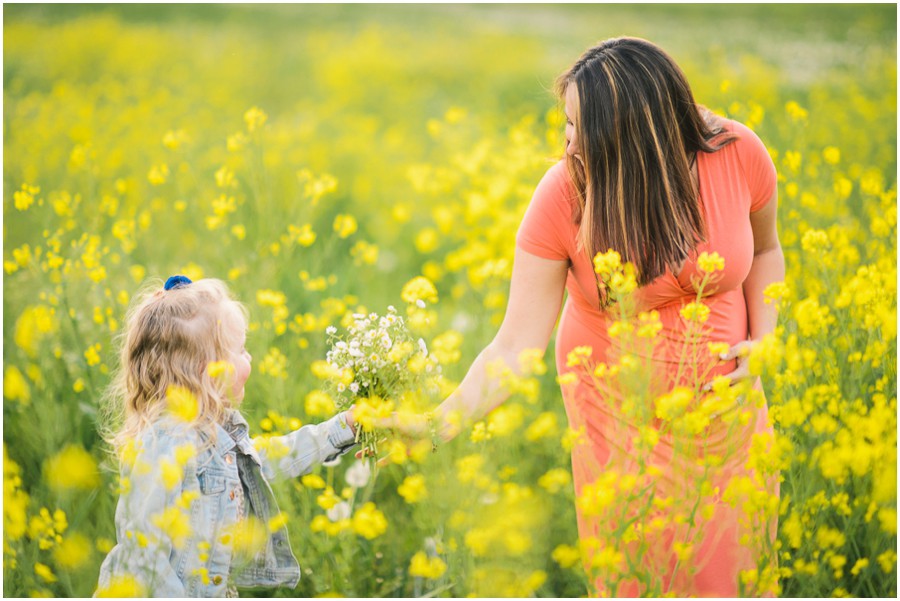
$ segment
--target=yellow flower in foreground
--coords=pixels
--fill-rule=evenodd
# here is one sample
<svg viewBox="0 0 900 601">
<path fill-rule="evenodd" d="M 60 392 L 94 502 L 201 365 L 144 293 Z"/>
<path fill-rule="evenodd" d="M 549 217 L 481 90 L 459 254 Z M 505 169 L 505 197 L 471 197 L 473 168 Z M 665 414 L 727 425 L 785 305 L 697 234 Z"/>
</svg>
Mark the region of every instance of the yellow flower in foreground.
<svg viewBox="0 0 900 601">
<path fill-rule="evenodd" d="M 324 417 L 333 415 L 336 409 L 333 399 L 326 393 L 320 390 L 313 390 L 305 397 L 305 411 L 308 416 L 320 416 Z"/>
<path fill-rule="evenodd" d="M 570 351 L 567 356 L 567 367 L 575 367 L 581 365 L 586 359 L 590 359 L 593 351 L 592 347 L 588 346 L 578 346 Z"/>
<path fill-rule="evenodd" d="M 102 598 L 139 598 L 146 597 L 146 592 L 144 588 L 134 576 L 128 575 L 123 575 L 111 579 L 107 587 L 98 589 L 96 596 Z"/>
<path fill-rule="evenodd" d="M 254 106 L 245 112 L 244 119 L 248 132 L 252 133 L 263 126 L 267 120 L 267 114 L 256 106 Z"/>
<path fill-rule="evenodd" d="M 709 317 L 710 311 L 708 306 L 701 302 L 693 301 L 683 307 L 680 312 L 681 316 L 687 321 L 690 322 L 705 323 Z"/>
<path fill-rule="evenodd" d="M 233 537 L 233 543 L 234 552 L 242 561 L 253 557 L 265 548 L 269 535 L 266 526 L 256 516 L 252 516 L 247 519 L 242 520 L 231 528 L 224 534 L 220 537 L 220 541 L 224 543 L 229 537 Z"/>
<path fill-rule="evenodd" d="M 182 468 L 178 465 L 169 461 L 163 461 L 160 465 L 161 480 L 166 490 L 171 490 L 182 481 L 182 476 L 183 472 Z"/>
<path fill-rule="evenodd" d="M 177 506 L 171 506 L 161 512 L 151 517 L 151 523 L 164 532 L 172 541 L 173 546 L 178 549 L 182 547 L 191 533 L 191 529 L 188 518 L 188 515 Z"/>
<path fill-rule="evenodd" d="M 27 184 L 23 184 L 21 190 L 14 193 L 14 204 L 16 209 L 20 211 L 25 211 L 34 203 L 35 195 L 40 194 L 40 189 L 38 186 L 34 186 Z"/>
<path fill-rule="evenodd" d="M 326 486 L 324 479 L 320 476 L 316 474 L 307 474 L 302 477 L 301 480 L 302 485 L 308 488 L 319 489 L 324 489 Z"/>
<path fill-rule="evenodd" d="M 593 259 L 594 271 L 598 274 L 608 276 L 621 267 L 621 255 L 617 252 L 611 249 L 604 253 L 597 253 Z"/>
<path fill-rule="evenodd" d="M 526 440 L 533 442 L 540 439 L 557 435 L 558 431 L 558 421 L 555 413 L 549 412 L 542 412 L 529 426 L 525 432 L 525 436 Z"/>
<path fill-rule="evenodd" d="M 169 175 L 169 167 L 165 164 L 160 164 L 156 165 L 153 165 L 147 175 L 148 180 L 153 186 L 158 186 L 166 183 Z"/>
<path fill-rule="evenodd" d="M 415 503 L 427 497 L 427 490 L 424 477 L 420 473 L 406 477 L 403 482 L 398 488 L 398 492 L 404 499 L 409 504 Z"/>
<path fill-rule="evenodd" d="M 50 486 L 57 491 L 64 491 L 81 490 L 86 491 L 96 489 L 100 484 L 100 476 L 95 458 L 79 445 L 69 445 L 49 460 L 45 470 L 45 476 Z"/>
<path fill-rule="evenodd" d="M 368 502 L 356 512 L 352 518 L 352 529 L 359 535 L 371 540 L 381 535 L 387 530 L 388 524 L 384 515 L 381 511 L 377 509 L 374 503 Z"/>
<path fill-rule="evenodd" d="M 85 536 L 79 533 L 73 533 L 64 539 L 53 551 L 53 557 L 57 565 L 68 570 L 73 570 L 81 567 L 89 560 L 92 550 L 92 545 L 90 540 Z"/>
<path fill-rule="evenodd" d="M 232 363 L 225 361 L 216 361 L 208 364 L 207 369 L 208 375 L 212 378 L 218 378 L 224 376 L 231 376 L 234 371 L 234 367 Z"/>
<path fill-rule="evenodd" d="M 639 325 L 637 333 L 637 336 L 643 338 L 651 339 L 657 336 L 662 329 L 662 325 L 658 312 L 654 310 L 649 312 L 643 312 L 639 314 Z"/>
<path fill-rule="evenodd" d="M 170 386 L 167 390 L 166 400 L 170 414 L 175 417 L 185 422 L 191 422 L 195 420 L 199 413 L 199 406 L 196 398 L 191 391 L 183 387 L 177 386 Z"/>
<path fill-rule="evenodd" d="M 766 287 L 763 292 L 764 302 L 768 304 L 776 303 L 781 300 L 788 297 L 789 289 L 784 282 L 774 282 Z"/>
<path fill-rule="evenodd" d="M 539 486 L 545 489 L 552 494 L 559 492 L 563 488 L 569 485 L 570 481 L 570 476 L 567 470 L 560 468 L 555 468 L 550 470 L 540 477 L 538 481 Z"/>
<path fill-rule="evenodd" d="M 289 519 L 287 515 L 283 513 L 279 513 L 279 514 L 270 519 L 268 525 L 269 532 L 274 532 L 283 528 L 287 525 Z"/>
<path fill-rule="evenodd" d="M 9 366 L 5 369 L 3 384 L 3 394 L 5 398 L 21 402 L 24 406 L 30 402 L 30 389 L 26 380 L 22 373 L 14 366 Z"/>
<path fill-rule="evenodd" d="M 57 579 L 50 568 L 46 565 L 41 563 L 36 563 L 34 566 L 34 573 L 38 576 L 44 581 L 48 583 L 52 583 L 57 581 Z"/>
<path fill-rule="evenodd" d="M 697 264 L 700 270 L 706 273 L 712 273 L 724 270 L 725 263 L 723 258 L 716 252 L 709 253 L 703 252 L 698 256 Z"/>
<path fill-rule="evenodd" d="M 556 547 L 551 554 L 552 559 L 558 563 L 561 568 L 569 568 L 576 564 L 580 560 L 581 555 L 578 549 L 564 544 Z"/>
<path fill-rule="evenodd" d="M 423 276 L 417 276 L 405 284 L 401 292 L 401 297 L 405 302 L 422 306 L 421 303 L 437 303 L 438 299 L 437 291 L 433 283 Z"/>
<path fill-rule="evenodd" d="M 18 318 L 15 325 L 14 338 L 16 345 L 25 351 L 28 356 L 36 358 L 42 339 L 46 336 L 54 332 L 58 326 L 54 308 L 43 305 L 28 306 Z"/>
<path fill-rule="evenodd" d="M 335 217 L 333 228 L 340 238 L 347 238 L 356 232 L 358 228 L 357 221 L 352 215 L 344 214 L 340 214 Z"/>
<path fill-rule="evenodd" d="M 435 579 L 439 578 L 445 573 L 447 566 L 439 557 L 433 557 L 429 558 L 423 551 L 418 551 L 412 558 L 410 564 L 409 575 L 421 577 L 428 579 Z"/>
<path fill-rule="evenodd" d="M 656 415 L 659 419 L 670 420 L 681 414 L 693 398 L 693 393 L 690 389 L 683 387 L 676 387 L 672 392 L 663 395 L 656 399 Z"/>
</svg>

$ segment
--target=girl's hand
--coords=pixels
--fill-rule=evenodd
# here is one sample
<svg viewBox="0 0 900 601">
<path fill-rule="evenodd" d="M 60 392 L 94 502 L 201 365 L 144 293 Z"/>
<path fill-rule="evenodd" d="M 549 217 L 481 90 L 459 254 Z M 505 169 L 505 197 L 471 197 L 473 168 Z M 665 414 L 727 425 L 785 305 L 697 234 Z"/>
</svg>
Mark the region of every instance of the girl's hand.
<svg viewBox="0 0 900 601">
<path fill-rule="evenodd" d="M 409 447 L 421 440 L 431 438 L 433 447 L 436 447 L 436 434 L 433 427 L 432 418 L 427 415 L 419 414 L 394 412 L 388 417 L 375 419 L 375 427 L 380 430 L 390 431 Z M 380 468 L 389 464 L 389 457 L 383 457 L 377 460 Z M 355 456 L 360 460 L 367 455 L 364 451 L 358 451 Z"/>
<path fill-rule="evenodd" d="M 728 351 L 721 353 L 719 358 L 723 361 L 737 360 L 736 368 L 732 371 L 722 376 L 730 379 L 733 386 L 744 380 L 754 377 L 749 373 L 749 365 L 748 358 L 757 341 L 747 340 L 738 343 L 731 347 Z M 707 383 L 701 390 L 703 392 L 709 392 L 712 387 L 711 383 Z"/>
<path fill-rule="evenodd" d="M 357 423 L 354 416 L 353 412 L 354 406 L 352 406 L 344 412 L 344 420 L 347 425 L 351 430 L 355 437 L 357 433 Z"/>
</svg>

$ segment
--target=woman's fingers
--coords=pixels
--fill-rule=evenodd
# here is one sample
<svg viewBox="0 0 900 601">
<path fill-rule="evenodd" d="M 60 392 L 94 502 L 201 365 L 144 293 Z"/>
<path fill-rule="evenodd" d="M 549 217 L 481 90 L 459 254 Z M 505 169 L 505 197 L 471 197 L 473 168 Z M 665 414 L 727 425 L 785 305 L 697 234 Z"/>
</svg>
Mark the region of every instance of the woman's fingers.
<svg viewBox="0 0 900 601">
<path fill-rule="evenodd" d="M 720 360 L 732 360 L 736 358 L 742 358 L 748 356 L 754 343 L 751 341 L 742 341 L 727 349 L 729 350 L 720 354 Z"/>
<path fill-rule="evenodd" d="M 730 380 L 731 386 L 735 385 L 751 376 L 748 363 L 746 356 L 737 355 L 737 364 L 735 369 L 728 373 L 718 376 L 721 378 L 726 378 Z M 709 382 L 701 388 L 701 392 L 709 392 L 712 388 L 712 382 Z"/>
</svg>

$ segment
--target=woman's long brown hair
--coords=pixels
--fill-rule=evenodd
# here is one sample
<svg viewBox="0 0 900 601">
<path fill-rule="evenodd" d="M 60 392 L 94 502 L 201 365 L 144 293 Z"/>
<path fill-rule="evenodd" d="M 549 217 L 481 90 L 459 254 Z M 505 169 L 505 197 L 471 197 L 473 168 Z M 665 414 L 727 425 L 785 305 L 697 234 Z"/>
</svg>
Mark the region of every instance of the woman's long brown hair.
<svg viewBox="0 0 900 601">
<path fill-rule="evenodd" d="M 569 155 L 566 161 L 579 197 L 575 218 L 580 225 L 579 242 L 590 256 L 611 248 L 636 266 L 639 285 L 645 285 L 665 273 L 667 267 L 680 265 L 706 236 L 699 195 L 691 176 L 691 163 L 696 152 L 714 152 L 737 137 L 715 122 L 715 116 L 696 104 L 684 73 L 664 51 L 646 40 L 634 38 L 615 38 L 603 42 L 589 50 L 557 80 L 556 91 L 563 100 L 569 85 L 576 85 L 579 103 L 576 127 L 583 164 Z"/>
</svg>

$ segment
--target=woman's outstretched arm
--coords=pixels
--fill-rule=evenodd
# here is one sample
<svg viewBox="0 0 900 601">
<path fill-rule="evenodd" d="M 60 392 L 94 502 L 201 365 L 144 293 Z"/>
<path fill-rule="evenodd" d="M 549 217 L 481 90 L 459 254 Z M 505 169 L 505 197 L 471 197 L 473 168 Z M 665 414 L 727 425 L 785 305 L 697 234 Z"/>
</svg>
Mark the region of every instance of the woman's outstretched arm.
<svg viewBox="0 0 900 601">
<path fill-rule="evenodd" d="M 545 350 L 557 320 L 561 306 L 569 262 L 545 259 L 516 248 L 508 302 L 504 319 L 495 337 L 474 361 L 460 385 L 435 411 L 437 434 L 444 440 L 450 440 L 469 424 L 473 423 L 506 400 L 509 394 L 497 379 L 488 373 L 488 365 L 501 358 L 516 374 L 520 370 L 518 358 L 523 349 L 535 349 Z"/>
</svg>

